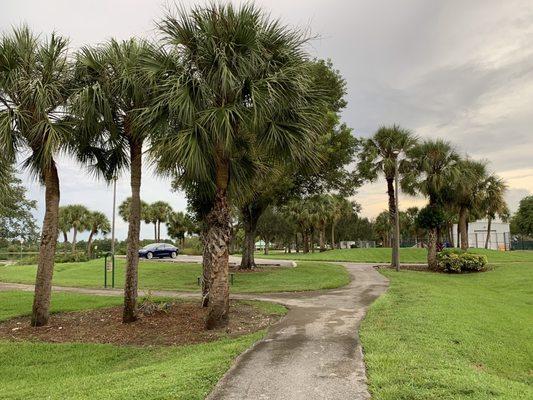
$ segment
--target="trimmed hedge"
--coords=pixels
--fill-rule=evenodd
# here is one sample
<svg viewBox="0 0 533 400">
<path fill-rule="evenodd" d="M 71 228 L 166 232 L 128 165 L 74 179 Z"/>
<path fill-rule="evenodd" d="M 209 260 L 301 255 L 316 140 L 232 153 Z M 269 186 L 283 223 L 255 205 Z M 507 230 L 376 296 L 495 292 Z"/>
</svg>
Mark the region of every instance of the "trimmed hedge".
<svg viewBox="0 0 533 400">
<path fill-rule="evenodd" d="M 474 272 L 485 271 L 488 261 L 485 255 L 474 254 L 454 249 L 449 250 L 444 250 L 437 255 L 438 264 L 441 271 L 449 273 Z"/>
</svg>

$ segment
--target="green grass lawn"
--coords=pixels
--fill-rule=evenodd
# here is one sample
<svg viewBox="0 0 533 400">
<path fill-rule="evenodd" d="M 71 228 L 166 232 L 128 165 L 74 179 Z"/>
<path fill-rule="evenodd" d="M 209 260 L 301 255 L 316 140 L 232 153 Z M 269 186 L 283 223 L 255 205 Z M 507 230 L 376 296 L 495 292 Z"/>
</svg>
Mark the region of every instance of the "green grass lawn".
<svg viewBox="0 0 533 400">
<path fill-rule="evenodd" d="M 362 325 L 360 334 L 364 349 L 370 388 L 375 400 L 421 399 L 533 399 L 533 342 L 532 338 L 533 316 L 533 260 L 529 262 L 501 265 L 488 272 L 476 274 L 451 275 L 406 271 L 398 273 L 388 270 L 382 271 L 390 280 L 390 289 L 372 305 Z"/>
<path fill-rule="evenodd" d="M 286 259 L 318 261 L 338 261 L 353 262 L 386 263 L 390 262 L 391 258 L 391 248 L 362 248 L 360 249 L 339 249 L 305 254 L 301 253 L 294 253 L 288 254 L 283 252 L 271 251 L 267 257 L 260 252 L 255 253 L 257 258 Z M 468 250 L 474 253 L 487 255 L 489 262 L 493 263 L 502 262 L 520 262 L 533 260 L 533 251 L 522 251 L 522 250 L 507 252 L 493 250 L 477 249 Z M 427 250 L 422 248 L 400 248 L 400 261 L 403 263 L 423 263 L 427 262 Z"/>
<path fill-rule="evenodd" d="M 234 358 L 264 336 L 264 330 L 232 339 L 226 338 L 210 343 L 184 346 L 152 347 L 119 346 L 99 344 L 62 344 L 0 341 L 0 399 L 6 400 L 45 399 L 171 399 L 202 400 L 231 365 Z M 69 311 L 116 305 L 121 302 L 121 298 L 64 293 L 54 293 L 52 297 L 52 312 Z M 0 292 L 0 320 L 30 314 L 33 292 Z M 249 301 L 248 303 L 268 314 L 282 314 L 286 312 L 285 308 L 277 304 Z"/>
<path fill-rule="evenodd" d="M 302 262 L 295 268 L 289 268 L 267 267 L 263 272 L 245 273 L 236 273 L 234 285 L 230 288 L 232 292 L 268 292 L 313 290 L 334 288 L 347 284 L 350 277 L 343 267 L 334 265 Z M 200 264 L 141 261 L 139 265 L 139 285 L 140 289 L 194 291 L 199 290 L 197 283 L 197 277 L 201 275 L 201 268 Z M 103 287 L 103 260 L 94 260 L 89 262 L 71 263 L 60 263 L 55 265 L 53 284 L 61 286 L 92 287 Z M 35 279 L 36 265 L 30 266 L 0 266 L 0 281 L 33 284 Z M 116 268 L 116 287 L 122 287 L 124 280 L 124 259 L 118 259 Z"/>
</svg>

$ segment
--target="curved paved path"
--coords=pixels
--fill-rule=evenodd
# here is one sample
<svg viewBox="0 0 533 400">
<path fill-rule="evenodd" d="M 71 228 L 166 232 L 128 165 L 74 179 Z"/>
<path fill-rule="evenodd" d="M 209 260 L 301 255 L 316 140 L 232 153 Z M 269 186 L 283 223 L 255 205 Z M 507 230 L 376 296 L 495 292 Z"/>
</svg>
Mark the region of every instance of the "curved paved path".
<svg viewBox="0 0 533 400">
<path fill-rule="evenodd" d="M 345 265 L 352 278 L 351 284 L 342 288 L 323 292 L 270 294 L 256 297 L 257 299 L 280 302 L 289 306 L 290 310 L 284 319 L 270 329 L 267 337 L 239 357 L 234 365 L 221 380 L 208 398 L 210 400 L 348 400 L 370 399 L 366 384 L 366 376 L 358 334 L 358 328 L 368 306 L 387 289 L 388 281 L 369 265 L 346 263 L 338 263 Z"/>
<path fill-rule="evenodd" d="M 335 263 L 345 265 L 352 279 L 350 284 L 342 288 L 316 292 L 292 292 L 265 294 L 235 294 L 230 297 L 238 299 L 254 299 L 277 302 L 289 306 L 289 312 L 279 323 L 271 327 L 266 338 L 238 357 L 234 365 L 223 377 L 209 396 L 207 400 L 357 400 L 370 398 L 366 384 L 366 377 L 361 347 L 358 336 L 358 327 L 368 307 L 388 287 L 388 281 L 369 264 Z M 123 291 L 119 289 L 89 289 L 53 286 L 54 291 L 74 292 L 98 295 L 122 295 Z M 199 293 L 164 291 L 151 291 L 154 296 L 187 297 L 197 297 Z M 34 290 L 34 285 L 0 283 L 0 290 Z M 143 295 L 145 291 L 139 291 L 139 295 Z"/>
</svg>

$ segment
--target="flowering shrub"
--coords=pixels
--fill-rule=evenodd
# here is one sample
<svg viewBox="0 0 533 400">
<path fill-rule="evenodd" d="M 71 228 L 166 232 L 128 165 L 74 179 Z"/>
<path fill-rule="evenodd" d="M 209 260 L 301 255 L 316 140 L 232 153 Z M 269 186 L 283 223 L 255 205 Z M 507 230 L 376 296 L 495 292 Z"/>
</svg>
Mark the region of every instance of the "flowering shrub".
<svg viewBox="0 0 533 400">
<path fill-rule="evenodd" d="M 449 273 L 472 272 L 476 272 L 485 270 L 487 263 L 487 256 L 463 252 L 454 249 L 452 250 L 444 250 L 437 255 L 438 264 L 441 271 Z"/>
</svg>

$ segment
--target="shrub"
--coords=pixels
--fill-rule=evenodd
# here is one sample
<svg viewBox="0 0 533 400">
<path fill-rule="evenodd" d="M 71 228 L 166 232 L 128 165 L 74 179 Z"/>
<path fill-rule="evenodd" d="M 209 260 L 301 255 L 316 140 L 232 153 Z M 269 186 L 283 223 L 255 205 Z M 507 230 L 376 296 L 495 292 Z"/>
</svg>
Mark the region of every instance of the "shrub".
<svg viewBox="0 0 533 400">
<path fill-rule="evenodd" d="M 444 272 L 451 273 L 474 272 L 486 270 L 487 260 L 486 256 L 464 252 L 464 251 L 456 249 L 448 249 L 439 253 L 437 257 L 439 269 Z"/>
<path fill-rule="evenodd" d="M 79 253 L 76 255 L 69 253 L 65 254 L 61 253 L 56 253 L 55 258 L 55 263 L 81 262 L 89 261 L 89 259 L 85 253 Z M 16 265 L 33 265 L 38 263 L 38 254 L 22 258 L 16 262 Z"/>
</svg>

